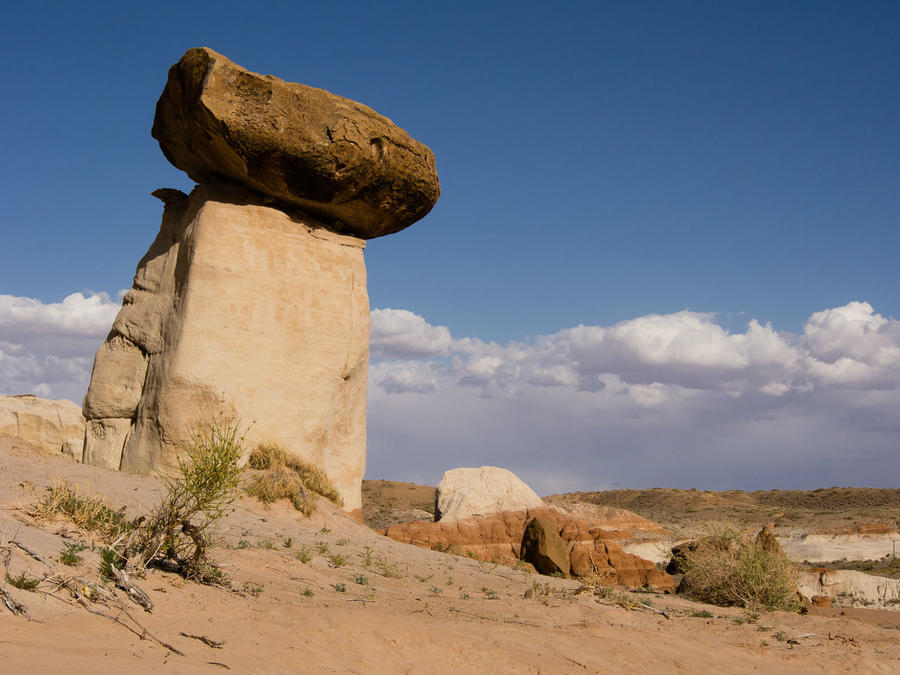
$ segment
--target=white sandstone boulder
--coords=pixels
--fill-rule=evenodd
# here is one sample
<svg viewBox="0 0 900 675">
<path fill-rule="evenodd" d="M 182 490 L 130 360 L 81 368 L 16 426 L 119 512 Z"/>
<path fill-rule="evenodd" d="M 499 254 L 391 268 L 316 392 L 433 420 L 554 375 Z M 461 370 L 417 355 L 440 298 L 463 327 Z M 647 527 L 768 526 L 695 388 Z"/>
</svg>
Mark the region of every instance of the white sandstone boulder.
<svg viewBox="0 0 900 675">
<path fill-rule="evenodd" d="M 516 511 L 546 506 L 540 497 L 525 483 L 510 471 L 497 467 L 483 466 L 479 468 L 457 468 L 445 472 L 437 488 L 435 500 L 435 520 L 446 521 L 456 521 L 478 515 L 490 515 L 506 511 Z"/>
</svg>

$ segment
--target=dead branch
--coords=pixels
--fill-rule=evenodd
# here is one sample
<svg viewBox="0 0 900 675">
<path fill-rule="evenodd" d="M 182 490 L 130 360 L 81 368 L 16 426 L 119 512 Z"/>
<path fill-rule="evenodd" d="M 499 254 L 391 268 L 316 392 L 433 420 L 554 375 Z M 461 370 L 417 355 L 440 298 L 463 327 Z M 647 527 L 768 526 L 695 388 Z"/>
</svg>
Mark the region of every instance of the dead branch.
<svg viewBox="0 0 900 675">
<path fill-rule="evenodd" d="M 270 566 L 266 566 L 267 568 L 280 573 L 292 580 L 302 581 L 308 584 L 315 584 L 318 583 L 313 581 L 305 578 L 293 575 L 284 570 Z"/>
<path fill-rule="evenodd" d="M 17 540 L 11 540 L 9 541 L 21 550 L 34 559 L 48 567 L 54 569 L 53 564 L 45 559 L 43 556 L 29 548 Z"/>
<path fill-rule="evenodd" d="M 117 587 L 125 591 L 130 599 L 137 604 L 143 607 L 147 612 L 151 612 L 153 608 L 153 603 L 147 594 L 129 579 L 126 572 L 115 567 L 115 565 L 110 565 L 111 572 L 115 578 L 115 583 Z"/>
<path fill-rule="evenodd" d="M 16 601 L 4 586 L 0 583 L 0 599 L 2 599 L 4 605 L 15 615 L 19 615 L 30 619 L 26 606 Z"/>
<path fill-rule="evenodd" d="M 205 636 L 201 635 L 188 634 L 184 632 L 178 633 L 182 636 L 200 641 L 212 648 L 217 649 L 221 649 L 225 642 L 223 641 L 217 641 Z"/>
<path fill-rule="evenodd" d="M 122 612 L 142 630 L 140 632 L 136 630 L 121 620 L 119 617 L 91 608 L 86 601 L 82 597 L 78 596 L 75 600 L 89 613 L 104 617 L 122 626 L 139 637 L 142 641 L 148 638 L 174 653 L 184 657 L 184 653 L 173 646 L 155 637 L 129 614 L 124 608 L 120 608 Z"/>
<path fill-rule="evenodd" d="M 449 611 L 479 619 L 530 626 L 542 628 L 541 624 L 497 617 L 493 617 L 464 611 L 450 606 Z"/>
</svg>

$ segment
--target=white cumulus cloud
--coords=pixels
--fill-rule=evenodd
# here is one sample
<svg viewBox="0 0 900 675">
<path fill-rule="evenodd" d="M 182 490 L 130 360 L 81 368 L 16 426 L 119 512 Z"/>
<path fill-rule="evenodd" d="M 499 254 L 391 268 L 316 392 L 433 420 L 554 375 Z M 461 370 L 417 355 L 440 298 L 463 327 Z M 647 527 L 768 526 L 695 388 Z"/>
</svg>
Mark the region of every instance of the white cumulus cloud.
<svg viewBox="0 0 900 675">
<path fill-rule="evenodd" d="M 106 293 L 72 293 L 60 302 L 45 303 L 37 299 L 0 294 L 0 392 L 9 394 L 30 393 L 53 398 L 66 398 L 80 402 L 86 390 L 93 361 L 93 355 L 108 333 L 119 307 L 119 303 L 112 301 Z"/>
</svg>

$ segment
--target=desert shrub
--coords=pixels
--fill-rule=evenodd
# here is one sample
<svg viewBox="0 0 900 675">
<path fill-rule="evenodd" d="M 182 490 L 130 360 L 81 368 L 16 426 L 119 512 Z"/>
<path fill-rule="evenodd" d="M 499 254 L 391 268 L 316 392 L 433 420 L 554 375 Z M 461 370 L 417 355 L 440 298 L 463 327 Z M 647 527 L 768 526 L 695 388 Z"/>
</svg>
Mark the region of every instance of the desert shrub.
<svg viewBox="0 0 900 675">
<path fill-rule="evenodd" d="M 222 574 L 207 559 L 207 550 L 211 543 L 213 524 L 223 516 L 227 508 L 237 497 L 241 471 L 240 461 L 243 451 L 243 438 L 237 425 L 219 419 L 197 423 L 174 473 L 162 478 L 166 493 L 150 515 L 135 522 L 135 530 L 122 547 L 116 549 L 127 562 L 126 568 L 132 570 L 154 565 L 177 571 L 188 578 L 214 583 L 222 580 Z"/>
<path fill-rule="evenodd" d="M 88 496 L 81 494 L 79 487 L 67 481 L 59 481 L 47 488 L 47 494 L 37 503 L 31 506 L 29 514 L 37 520 L 49 520 L 61 514 L 78 527 L 86 531 L 95 533 L 107 541 L 113 541 L 131 528 L 125 516 L 124 509 L 116 511 L 99 496 Z"/>
<path fill-rule="evenodd" d="M 58 561 L 63 564 L 69 566 L 77 566 L 83 562 L 82 556 L 77 555 L 87 547 L 81 543 L 67 542 L 59 552 L 58 557 Z"/>
<path fill-rule="evenodd" d="M 342 499 L 328 478 L 315 466 L 289 453 L 280 446 L 270 443 L 265 443 L 257 446 L 251 453 L 248 464 L 250 468 L 263 471 L 254 477 L 247 488 L 248 493 L 266 503 L 271 503 L 279 499 L 288 499 L 298 511 L 308 516 L 315 512 L 315 494 L 321 495 L 338 505 L 342 505 Z"/>
<path fill-rule="evenodd" d="M 749 608 L 760 608 L 794 610 L 798 609 L 796 594 L 797 570 L 781 550 L 766 550 L 754 540 L 734 529 L 726 528 L 715 534 L 702 538 L 694 545 L 679 552 L 677 563 L 685 573 L 679 590 L 698 599 L 718 605 L 737 605 Z"/>
<path fill-rule="evenodd" d="M 5 576 L 6 581 L 16 588 L 33 592 L 39 584 L 41 580 L 33 577 L 29 577 L 24 571 L 19 576 L 11 576 L 7 573 Z"/>
</svg>

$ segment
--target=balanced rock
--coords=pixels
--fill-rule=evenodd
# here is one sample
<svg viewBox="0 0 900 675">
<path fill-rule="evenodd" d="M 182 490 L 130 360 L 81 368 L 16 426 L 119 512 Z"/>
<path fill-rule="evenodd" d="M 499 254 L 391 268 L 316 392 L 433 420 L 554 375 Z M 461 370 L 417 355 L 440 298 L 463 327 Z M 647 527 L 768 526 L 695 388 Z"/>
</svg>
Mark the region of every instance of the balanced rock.
<svg viewBox="0 0 900 675">
<path fill-rule="evenodd" d="M 536 516 L 529 521 L 525 528 L 523 535 L 520 555 L 521 559 L 532 564 L 539 573 L 549 575 L 558 573 L 568 575 L 570 568 L 570 561 L 568 548 L 552 524 L 540 516 Z"/>
<path fill-rule="evenodd" d="M 445 472 L 437 488 L 435 498 L 435 520 L 448 521 L 460 520 L 478 515 L 484 516 L 501 512 L 543 507 L 544 503 L 536 493 L 513 473 L 505 469 L 497 467 L 484 466 L 479 468 L 457 468 Z"/>
<path fill-rule="evenodd" d="M 65 399 L 49 400 L 30 395 L 8 396 L 0 395 L 0 435 L 17 438 L 49 454 L 64 454 L 81 461 L 85 425 L 80 406 Z"/>
<path fill-rule="evenodd" d="M 361 515 L 361 480 L 365 470 L 369 313 L 363 240 L 400 230 L 426 214 L 440 194 L 433 156 L 429 149 L 364 105 L 309 87 L 251 73 L 209 49 L 191 49 L 172 69 L 157 106 L 153 132 L 167 158 L 200 183 L 189 196 L 171 188 L 153 192 L 165 205 L 160 231 L 142 260 L 105 343 L 98 350 L 83 409 L 86 422 L 83 461 L 108 468 L 148 473 L 176 466 L 193 429 L 210 418 L 234 421 L 245 429 L 245 444 L 274 443 L 322 469 L 342 496 L 345 509 Z"/>
<path fill-rule="evenodd" d="M 167 83 L 158 104 L 152 132 L 167 159 L 199 183 L 224 177 L 283 202 L 298 206 L 335 229 L 366 239 L 397 232 L 428 214 L 441 193 L 433 153 L 389 120 L 364 105 L 320 89 L 250 72 L 208 48 L 189 49 L 178 63 L 170 69 Z"/>
</svg>

